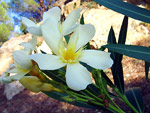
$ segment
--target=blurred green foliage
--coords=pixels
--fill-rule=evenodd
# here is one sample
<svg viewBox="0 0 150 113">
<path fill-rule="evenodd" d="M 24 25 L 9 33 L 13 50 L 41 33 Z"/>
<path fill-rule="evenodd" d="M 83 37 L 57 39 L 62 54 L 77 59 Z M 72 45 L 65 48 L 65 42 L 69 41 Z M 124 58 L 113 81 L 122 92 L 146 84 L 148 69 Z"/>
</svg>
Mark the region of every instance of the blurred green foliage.
<svg viewBox="0 0 150 113">
<path fill-rule="evenodd" d="M 7 13 L 7 11 L 8 5 L 3 2 L 0 2 L 0 47 L 3 43 L 3 42 L 7 41 L 9 36 L 10 36 L 11 32 L 12 30 L 13 32 L 13 23 L 12 25 L 11 20 Z"/>
</svg>

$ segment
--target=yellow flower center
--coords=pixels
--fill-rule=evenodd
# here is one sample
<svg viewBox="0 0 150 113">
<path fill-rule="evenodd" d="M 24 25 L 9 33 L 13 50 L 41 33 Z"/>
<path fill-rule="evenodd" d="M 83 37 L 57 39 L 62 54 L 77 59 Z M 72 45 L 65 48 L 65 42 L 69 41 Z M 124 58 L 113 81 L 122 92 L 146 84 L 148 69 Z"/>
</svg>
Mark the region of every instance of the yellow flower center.
<svg viewBox="0 0 150 113">
<path fill-rule="evenodd" d="M 65 44 L 63 40 L 62 39 L 59 45 L 58 52 L 58 53 L 61 59 L 64 63 L 74 63 L 78 62 L 80 57 L 81 57 L 82 53 L 81 55 L 82 51 L 82 48 L 77 51 L 75 50 L 76 48 L 76 43 L 72 43 L 72 44 L 69 43 L 66 48 L 65 45 Z"/>
<path fill-rule="evenodd" d="M 66 49 L 68 50 L 64 51 L 63 55 L 63 59 L 67 62 L 69 63 L 73 63 L 78 62 L 81 55 L 81 50 L 80 50 L 76 52 L 71 48 L 72 49 Z"/>
</svg>

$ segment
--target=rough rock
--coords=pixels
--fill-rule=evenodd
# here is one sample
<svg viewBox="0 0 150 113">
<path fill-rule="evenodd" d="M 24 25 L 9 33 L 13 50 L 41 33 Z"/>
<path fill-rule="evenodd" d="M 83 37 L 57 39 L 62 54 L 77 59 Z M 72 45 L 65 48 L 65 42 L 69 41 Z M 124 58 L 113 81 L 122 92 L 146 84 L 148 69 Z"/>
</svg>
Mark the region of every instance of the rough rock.
<svg viewBox="0 0 150 113">
<path fill-rule="evenodd" d="M 111 27 L 112 26 L 115 32 L 116 38 L 118 38 L 119 34 L 119 33 L 124 16 L 123 15 L 108 9 L 104 8 L 105 7 L 101 7 L 96 9 L 95 8 L 89 9 L 82 9 L 82 11 L 84 14 L 85 23 L 90 23 L 94 25 L 96 29 L 96 33 L 93 39 L 98 46 L 100 47 L 102 45 L 106 44 L 109 31 Z M 149 30 L 141 24 L 143 22 L 129 18 L 128 29 L 127 35 L 127 39 L 126 44 L 132 44 L 134 42 L 143 38 L 149 38 Z"/>
<path fill-rule="evenodd" d="M 22 91 L 23 89 L 24 91 L 24 87 L 18 82 L 20 81 L 14 81 L 14 82 L 7 84 L 5 84 L 4 94 L 5 94 L 7 99 L 10 100 L 16 95 Z"/>
</svg>

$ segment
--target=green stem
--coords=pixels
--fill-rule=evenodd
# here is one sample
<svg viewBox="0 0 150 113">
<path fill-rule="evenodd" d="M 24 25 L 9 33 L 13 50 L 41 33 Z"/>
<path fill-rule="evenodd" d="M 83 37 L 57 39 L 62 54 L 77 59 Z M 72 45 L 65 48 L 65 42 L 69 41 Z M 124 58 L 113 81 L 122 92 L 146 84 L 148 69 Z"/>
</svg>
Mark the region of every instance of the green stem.
<svg viewBox="0 0 150 113">
<path fill-rule="evenodd" d="M 84 91 L 91 96 L 97 100 L 101 102 L 103 102 L 103 100 L 96 96 L 86 89 Z"/>
<path fill-rule="evenodd" d="M 130 103 L 125 95 L 121 93 L 120 92 L 117 88 L 114 88 L 115 92 L 120 96 L 124 103 L 128 105 L 135 113 L 139 113 L 134 106 Z"/>
<path fill-rule="evenodd" d="M 115 112 L 120 113 L 126 113 L 124 112 L 119 111 L 116 107 L 115 107 L 111 104 L 110 103 L 108 107 L 107 108 L 104 104 L 93 101 L 90 101 L 91 104 L 92 102 L 92 104 L 100 106 L 114 113 L 117 113 Z"/>
<path fill-rule="evenodd" d="M 99 103 L 99 105 L 103 105 L 102 107 L 105 107 L 107 109 L 115 113 L 118 112 L 118 113 L 126 113 L 124 111 L 117 107 L 117 108 L 113 106 L 112 104 L 109 103 L 109 107 L 105 107 L 105 105 L 104 104 L 101 104 L 104 101 L 98 97 L 94 95 L 92 93 L 85 89 L 86 92 L 90 95 L 97 100 L 100 101 L 101 103 Z M 109 108 L 109 107 L 111 107 Z M 96 102 L 95 102 L 96 103 Z M 112 110 L 113 110 L 113 111 Z M 115 112 L 114 111 L 115 111 Z"/>
<path fill-rule="evenodd" d="M 87 100 L 87 99 L 90 100 L 94 100 L 94 99 L 88 96 L 76 93 L 75 92 L 65 91 L 66 93 L 72 96 L 74 95 L 79 97 L 84 98 Z"/>
<path fill-rule="evenodd" d="M 101 73 L 100 74 L 99 69 L 97 72 L 99 76 L 99 84 L 102 88 L 104 92 L 104 93 L 107 97 L 112 103 L 120 112 L 121 113 L 125 113 L 112 99 L 108 93 L 108 92 L 105 88 L 103 84 Z"/>
<path fill-rule="evenodd" d="M 125 113 L 125 112 L 115 107 L 111 104 L 109 104 L 109 107 L 114 110 L 118 112 L 119 113 Z M 116 113 L 115 111 L 114 113 Z"/>
</svg>

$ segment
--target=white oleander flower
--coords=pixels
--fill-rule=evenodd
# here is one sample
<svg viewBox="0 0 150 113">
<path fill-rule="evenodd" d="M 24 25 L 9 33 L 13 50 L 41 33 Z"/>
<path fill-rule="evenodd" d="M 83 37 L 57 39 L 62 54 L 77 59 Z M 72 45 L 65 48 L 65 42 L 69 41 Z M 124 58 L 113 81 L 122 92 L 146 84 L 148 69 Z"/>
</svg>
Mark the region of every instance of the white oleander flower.
<svg viewBox="0 0 150 113">
<path fill-rule="evenodd" d="M 55 30 L 60 33 L 57 34 L 60 34 L 62 36 L 66 35 L 70 33 L 74 30 L 77 25 L 78 24 L 75 24 L 80 17 L 80 9 L 77 10 L 72 12 L 69 14 L 64 22 L 61 22 L 61 11 L 59 7 L 54 7 L 50 9 L 46 12 L 44 12 L 43 17 L 43 24 L 46 21 L 52 21 L 52 22 L 51 26 L 47 26 L 50 27 L 47 29 L 53 29 L 54 26 L 58 26 L 57 27 Z M 27 30 L 28 32 L 34 35 L 38 36 L 42 36 L 41 25 L 37 26 L 34 22 L 24 17 L 22 17 L 22 21 L 25 26 L 26 24 Z"/>
<path fill-rule="evenodd" d="M 33 49 L 35 51 L 37 51 L 36 46 L 37 42 L 37 38 L 35 37 L 33 37 L 32 40 L 31 40 L 28 42 L 24 42 L 19 45 L 24 46 L 24 50 L 18 50 L 13 52 L 12 56 L 14 60 L 14 63 L 10 65 L 9 69 L 5 72 L 4 72 L 2 77 L 0 77 L 0 82 L 5 83 L 7 83 L 21 79 L 22 77 L 31 71 L 33 65 L 30 58 L 29 59 L 29 55 L 32 53 Z M 9 75 L 11 74 L 12 76 Z"/>
<path fill-rule="evenodd" d="M 50 47 L 54 53 L 56 55 L 48 54 L 34 54 L 29 57 L 34 60 L 38 65 L 40 69 L 45 70 L 55 70 L 60 68 L 66 66 L 66 73 L 65 78 L 66 76 L 66 82 L 69 88 L 70 88 L 77 91 L 85 89 L 88 85 L 92 83 L 92 80 L 88 71 L 85 67 L 80 64 L 80 61 L 85 63 L 94 68 L 99 69 L 106 69 L 112 66 L 113 62 L 113 61 L 110 57 L 110 53 L 104 52 L 105 51 L 93 50 L 84 50 L 84 46 L 90 41 L 95 34 L 95 30 L 94 26 L 90 24 L 80 25 L 76 28 L 74 32 L 71 36 L 69 41 L 68 44 L 64 41 L 62 37 L 59 36 L 55 26 L 51 28 L 48 26 L 52 25 L 52 21 L 47 21 L 41 26 L 42 30 L 42 33 L 44 37 L 45 40 Z"/>
<path fill-rule="evenodd" d="M 26 52 L 22 50 L 16 50 L 18 51 L 14 51 L 12 57 L 13 55 L 14 63 L 15 64 L 11 64 L 9 68 L 6 72 L 4 72 L 2 77 L 0 78 L 0 82 L 3 83 L 10 83 L 10 82 L 19 80 L 25 75 L 30 72 L 30 71 L 32 67 L 32 63 L 30 58 L 29 60 L 29 54 Z M 10 76 L 9 75 L 10 73 L 14 75 Z"/>
</svg>

